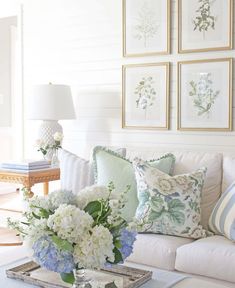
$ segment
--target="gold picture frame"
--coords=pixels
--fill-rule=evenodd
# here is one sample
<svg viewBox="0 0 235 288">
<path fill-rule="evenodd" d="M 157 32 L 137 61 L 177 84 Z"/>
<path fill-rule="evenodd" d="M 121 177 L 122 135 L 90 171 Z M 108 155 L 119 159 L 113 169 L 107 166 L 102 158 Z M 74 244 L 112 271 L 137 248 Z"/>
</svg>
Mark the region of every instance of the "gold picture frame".
<svg viewBox="0 0 235 288">
<path fill-rule="evenodd" d="M 233 0 L 224 0 L 214 1 L 212 3 L 208 0 L 208 18 L 207 22 L 200 21 L 204 17 L 203 13 L 205 4 L 200 3 L 196 0 L 178 0 L 178 53 L 183 53 L 204 52 L 208 51 L 233 50 Z M 220 27 L 220 30 L 215 28 Z"/>
<path fill-rule="evenodd" d="M 123 49 L 123 57 L 132 57 L 170 54 L 171 50 L 170 43 L 170 38 L 171 20 L 170 22 L 171 0 L 147 0 L 143 2 L 142 0 L 122 0 L 122 19 Z M 144 33 L 143 30 L 139 29 L 139 34 L 134 35 L 133 30 L 137 29 L 141 24 L 141 20 L 144 24 L 143 25 L 152 25 L 151 29 L 148 30 L 148 34 Z M 151 22 L 149 21 L 145 24 L 144 18 L 147 14 L 148 20 L 152 18 Z M 154 9 L 155 6 L 161 8 L 157 9 Z M 136 22 L 140 20 L 140 24 Z M 149 38 L 149 42 L 145 41 Z M 128 14 L 130 10 L 131 15 Z M 149 47 L 145 46 L 148 44 Z M 160 18 L 159 22 L 157 20 Z M 158 41 L 161 39 L 163 41 Z"/>
<path fill-rule="evenodd" d="M 178 77 L 177 102 L 177 130 L 186 131 L 232 131 L 232 100 L 233 62 L 233 58 L 220 58 L 218 59 L 198 60 L 177 62 Z"/>
<path fill-rule="evenodd" d="M 170 72 L 170 62 L 165 62 L 163 63 L 131 64 L 122 66 L 122 128 L 133 129 L 142 129 L 169 130 L 169 94 Z"/>
</svg>

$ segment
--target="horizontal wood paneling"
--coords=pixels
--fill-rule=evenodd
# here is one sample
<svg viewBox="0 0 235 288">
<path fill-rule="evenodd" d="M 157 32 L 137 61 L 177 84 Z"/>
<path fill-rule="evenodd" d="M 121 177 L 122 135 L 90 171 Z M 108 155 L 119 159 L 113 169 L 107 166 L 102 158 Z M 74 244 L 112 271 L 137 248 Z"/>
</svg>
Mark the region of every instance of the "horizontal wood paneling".
<svg viewBox="0 0 235 288">
<path fill-rule="evenodd" d="M 183 61 L 197 59 L 208 59 L 230 57 L 234 57 L 234 51 L 226 51 L 185 54 L 177 54 L 177 12 L 176 1 L 171 1 L 172 5 L 171 18 L 172 22 L 171 29 L 172 55 L 131 58 L 122 58 L 122 17 L 121 0 L 49 0 L 24 0 L 24 47 L 25 57 L 24 61 L 26 101 L 29 96 L 30 86 L 35 84 L 52 82 L 70 84 L 72 88 L 77 115 L 77 121 L 62 121 L 65 135 L 63 146 L 79 155 L 88 156 L 90 148 L 96 145 L 151 146 L 167 146 L 182 149 L 191 149 L 225 151 L 235 151 L 235 132 L 180 132 L 176 130 L 177 110 L 177 61 Z M 171 130 L 167 131 L 125 130 L 121 128 L 121 68 L 122 64 L 141 63 L 152 63 L 154 62 L 171 62 L 170 105 L 170 118 Z M 27 136 L 28 150 L 29 151 L 36 133 L 29 133 L 37 124 L 31 121 L 30 126 L 26 120 L 28 131 Z M 235 111 L 235 92 L 234 94 L 234 109 Z M 235 75 L 232 81 L 235 82 Z"/>
</svg>

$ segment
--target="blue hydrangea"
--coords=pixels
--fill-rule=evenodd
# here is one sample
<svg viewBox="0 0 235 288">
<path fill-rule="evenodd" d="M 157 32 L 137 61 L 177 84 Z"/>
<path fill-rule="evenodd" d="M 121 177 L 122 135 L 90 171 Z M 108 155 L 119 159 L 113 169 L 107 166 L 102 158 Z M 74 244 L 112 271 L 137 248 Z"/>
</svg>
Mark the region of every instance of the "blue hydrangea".
<svg viewBox="0 0 235 288">
<path fill-rule="evenodd" d="M 123 260 L 124 260 L 132 253 L 133 249 L 133 243 L 135 242 L 137 233 L 132 231 L 126 230 L 128 229 L 123 229 L 121 232 L 120 240 L 121 244 L 122 247 L 119 249 L 122 255 Z"/>
<path fill-rule="evenodd" d="M 49 270 L 60 273 L 70 273 L 75 267 L 75 265 L 72 253 L 67 251 L 60 250 L 56 245 L 51 239 L 49 236 L 43 236 L 37 240 L 32 247 L 34 252 L 33 256 L 36 262 L 41 266 Z"/>
</svg>

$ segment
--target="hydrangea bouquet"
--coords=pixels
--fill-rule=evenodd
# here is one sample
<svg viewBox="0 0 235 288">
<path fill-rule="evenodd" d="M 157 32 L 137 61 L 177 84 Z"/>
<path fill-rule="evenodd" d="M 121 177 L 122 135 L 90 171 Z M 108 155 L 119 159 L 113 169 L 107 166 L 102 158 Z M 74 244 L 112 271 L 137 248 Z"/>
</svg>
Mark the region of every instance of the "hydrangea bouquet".
<svg viewBox="0 0 235 288">
<path fill-rule="evenodd" d="M 74 283 L 74 275 L 72 271 L 85 268 L 98 269 L 108 265 L 123 263 L 124 259 L 132 253 L 132 249 L 136 236 L 135 225 L 129 224 L 122 218 L 121 210 L 125 204 L 125 194 L 129 188 L 118 197 L 113 197 L 114 186 L 111 182 L 108 187 L 102 186 L 91 186 L 84 189 L 76 196 L 68 191 L 55 191 L 44 197 L 35 196 L 28 200 L 28 209 L 24 214 L 24 219 L 20 221 L 8 221 L 10 227 L 17 230 L 32 249 L 33 257 L 36 262 L 41 266 L 52 271 L 60 273 L 61 277 L 65 282 Z"/>
</svg>

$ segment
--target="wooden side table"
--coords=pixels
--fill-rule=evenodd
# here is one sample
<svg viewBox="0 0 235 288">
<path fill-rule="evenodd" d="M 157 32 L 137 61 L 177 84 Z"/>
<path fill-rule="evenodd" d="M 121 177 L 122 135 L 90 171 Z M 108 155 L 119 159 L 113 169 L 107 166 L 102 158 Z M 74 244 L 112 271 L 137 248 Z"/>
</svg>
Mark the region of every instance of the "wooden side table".
<svg viewBox="0 0 235 288">
<path fill-rule="evenodd" d="M 0 170 L 0 182 L 5 182 L 21 184 L 29 191 L 31 198 L 33 195 L 33 191 L 32 193 L 31 188 L 34 184 L 39 183 L 44 183 L 44 195 L 48 195 L 49 186 L 48 182 L 58 180 L 60 179 L 60 169 L 58 168 L 49 168 L 47 169 L 43 169 L 30 171 L 8 170 Z"/>
</svg>

